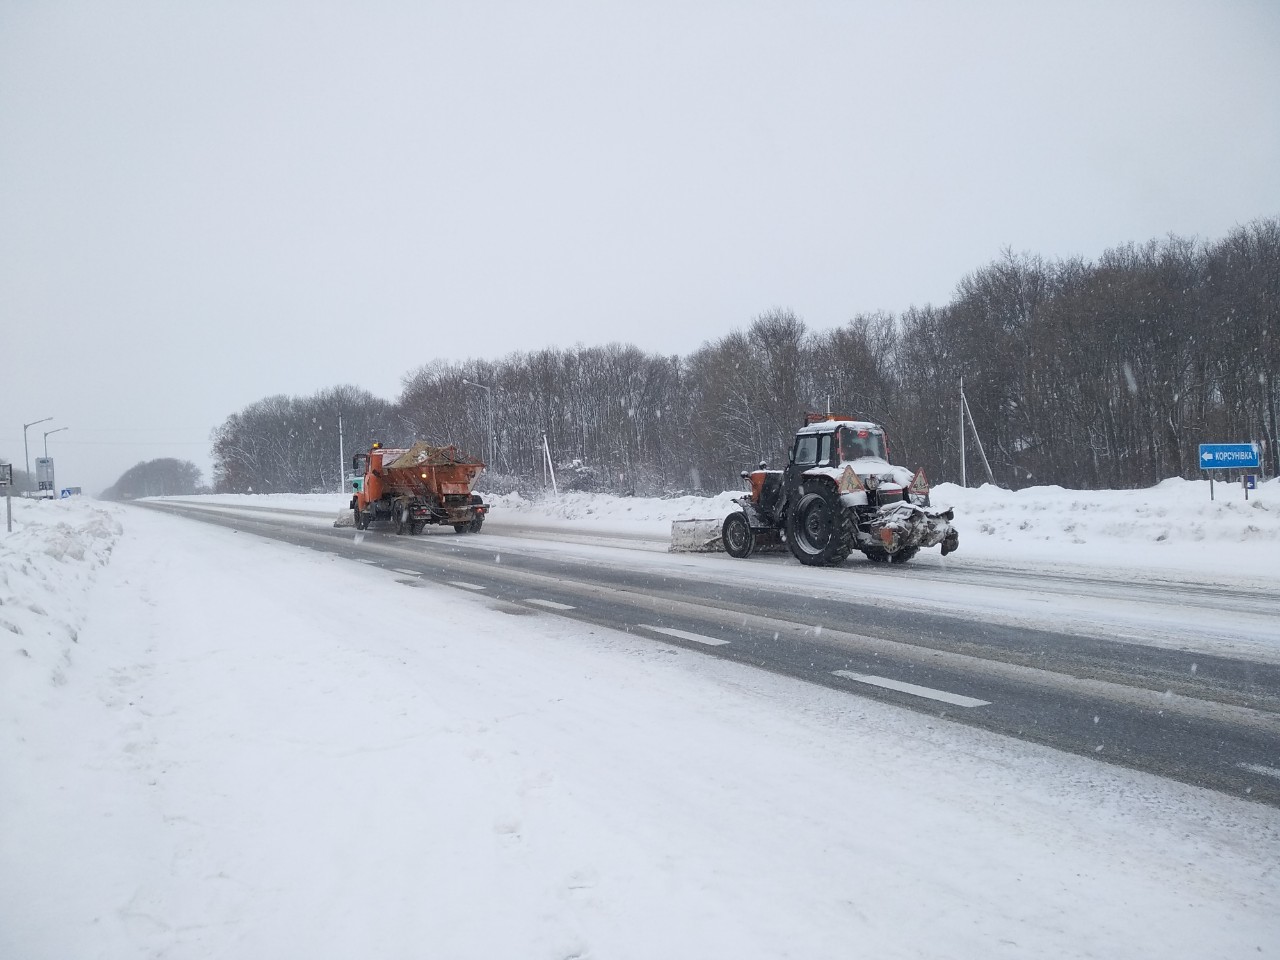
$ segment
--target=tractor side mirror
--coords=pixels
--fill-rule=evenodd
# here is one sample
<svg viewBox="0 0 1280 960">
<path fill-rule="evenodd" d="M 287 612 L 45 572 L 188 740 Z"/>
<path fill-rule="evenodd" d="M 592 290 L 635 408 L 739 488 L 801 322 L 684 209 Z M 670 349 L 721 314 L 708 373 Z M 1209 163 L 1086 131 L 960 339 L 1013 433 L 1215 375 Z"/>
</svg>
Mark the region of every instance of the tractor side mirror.
<svg viewBox="0 0 1280 960">
<path fill-rule="evenodd" d="M 763 470 L 767 469 L 767 461 L 762 459 L 759 463 L 758 469 Z"/>
</svg>

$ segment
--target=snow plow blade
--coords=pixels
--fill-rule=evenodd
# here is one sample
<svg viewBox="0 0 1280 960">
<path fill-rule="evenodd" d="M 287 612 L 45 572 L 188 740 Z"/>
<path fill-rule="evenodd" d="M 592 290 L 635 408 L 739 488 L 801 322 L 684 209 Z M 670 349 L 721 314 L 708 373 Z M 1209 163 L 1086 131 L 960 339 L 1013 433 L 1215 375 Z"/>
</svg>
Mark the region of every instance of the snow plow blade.
<svg viewBox="0 0 1280 960">
<path fill-rule="evenodd" d="M 355 527 L 354 512 L 348 508 L 341 511 L 333 524 L 334 528 L 351 527 Z"/>
<path fill-rule="evenodd" d="M 670 552 L 718 552 L 723 550 L 721 538 L 722 519 L 690 519 L 672 521 Z"/>
<path fill-rule="evenodd" d="M 906 501 L 901 501 L 884 506 L 869 524 L 869 532 L 872 538 L 879 542 L 890 555 L 905 549 L 930 547 L 941 544 L 944 556 L 958 548 L 958 533 L 951 524 L 954 514 L 950 508 L 937 508 L 921 507 Z"/>
</svg>

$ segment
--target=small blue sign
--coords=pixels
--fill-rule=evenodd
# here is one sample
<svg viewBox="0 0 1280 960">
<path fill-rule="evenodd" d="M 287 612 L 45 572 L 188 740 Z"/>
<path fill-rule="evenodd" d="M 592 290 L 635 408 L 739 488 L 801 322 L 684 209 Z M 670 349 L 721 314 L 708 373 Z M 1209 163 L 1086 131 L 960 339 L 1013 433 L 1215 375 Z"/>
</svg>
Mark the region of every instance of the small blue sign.
<svg viewBox="0 0 1280 960">
<path fill-rule="evenodd" d="M 1256 490 L 1257 486 L 1257 475 L 1253 474 L 1247 474 L 1244 478 L 1244 485 L 1247 490 Z"/>
<path fill-rule="evenodd" d="M 1233 444 L 1200 444 L 1199 449 L 1199 461 L 1201 470 L 1260 468 L 1260 456 L 1258 447 L 1251 443 L 1235 443 Z"/>
</svg>

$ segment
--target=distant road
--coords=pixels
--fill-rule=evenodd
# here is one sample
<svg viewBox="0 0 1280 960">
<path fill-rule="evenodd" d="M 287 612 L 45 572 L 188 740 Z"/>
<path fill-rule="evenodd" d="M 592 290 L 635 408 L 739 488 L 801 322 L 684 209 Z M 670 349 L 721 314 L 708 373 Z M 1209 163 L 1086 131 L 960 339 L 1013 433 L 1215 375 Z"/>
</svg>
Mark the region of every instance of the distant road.
<svg viewBox="0 0 1280 960">
<path fill-rule="evenodd" d="M 716 556 L 666 554 L 649 538 L 603 537 L 488 523 L 478 536 L 435 531 L 416 537 L 332 527 L 332 513 L 147 501 L 145 507 L 371 563 L 402 574 L 407 587 L 426 581 L 485 598 L 512 613 L 562 616 L 644 636 L 1086 756 L 1280 806 L 1280 660 L 1263 641 L 1268 630 L 1280 635 L 1276 599 L 1263 591 L 1155 580 L 1134 583 L 1047 568 L 1004 568 L 997 564 L 897 567 L 863 564 L 856 569 L 812 570 L 778 555 L 735 561 Z M 1199 631 L 1234 621 L 1241 647 L 1259 654 L 1213 653 L 1179 642 L 1179 630 Z M 1113 623 L 1124 623 L 1123 639 L 1107 635 Z"/>
</svg>

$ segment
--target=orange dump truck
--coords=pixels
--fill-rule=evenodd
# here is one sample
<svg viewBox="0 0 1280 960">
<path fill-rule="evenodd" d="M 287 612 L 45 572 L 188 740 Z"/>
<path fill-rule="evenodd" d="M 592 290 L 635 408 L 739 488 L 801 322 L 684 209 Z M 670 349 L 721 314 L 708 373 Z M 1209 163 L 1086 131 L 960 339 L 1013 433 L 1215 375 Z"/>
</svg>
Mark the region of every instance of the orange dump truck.
<svg viewBox="0 0 1280 960">
<path fill-rule="evenodd" d="M 355 455 L 352 464 L 357 476 L 353 481 L 354 495 L 351 501 L 356 529 L 366 529 L 372 522 L 389 521 L 397 534 L 419 534 L 427 524 L 449 524 L 459 533 L 479 532 L 488 509 L 481 497 L 473 492 L 475 480 L 486 465 L 479 460 L 462 455 L 455 446 L 437 447 L 420 441 L 407 448 L 384 448 L 376 442 L 369 452 Z"/>
</svg>

